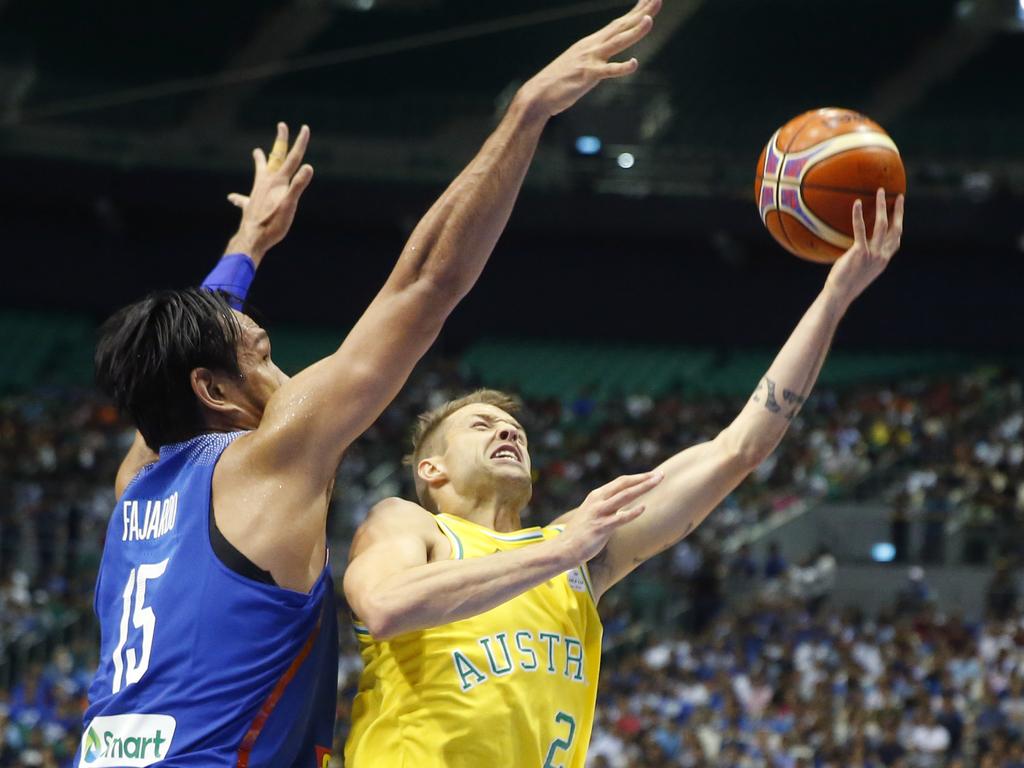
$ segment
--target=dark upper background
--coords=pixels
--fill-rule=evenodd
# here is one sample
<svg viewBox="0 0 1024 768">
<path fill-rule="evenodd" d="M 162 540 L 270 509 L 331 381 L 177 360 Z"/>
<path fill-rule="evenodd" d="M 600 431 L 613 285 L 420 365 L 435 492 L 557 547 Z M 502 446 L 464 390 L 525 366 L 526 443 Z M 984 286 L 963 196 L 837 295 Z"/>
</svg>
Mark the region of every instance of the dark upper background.
<svg viewBox="0 0 1024 768">
<path fill-rule="evenodd" d="M 453 351 L 480 337 L 539 337 L 744 346 L 777 345 L 825 277 L 823 269 L 788 256 L 763 230 L 751 198 L 753 167 L 764 140 L 789 117 L 815 106 L 838 105 L 862 110 L 884 124 L 901 147 L 910 179 L 905 248 L 889 272 L 854 309 L 840 336 L 848 348 L 920 348 L 1020 352 L 1024 314 L 1019 296 L 1024 272 L 1024 16 L 1020 0 L 818 0 L 667 0 L 653 37 L 639 53 L 642 70 L 626 83 L 605 84 L 548 128 L 514 217 L 479 285 L 452 317 L 441 344 Z M 251 146 L 269 144 L 278 118 L 314 129 L 308 160 L 318 169 L 289 240 L 270 255 L 253 295 L 271 321 L 349 327 L 383 280 L 414 222 L 484 139 L 516 85 L 571 43 L 626 8 L 626 4 L 557 0 L 322 0 L 149 3 L 0 0 L 0 306 L 80 312 L 100 317 L 153 287 L 194 283 L 212 264 L 237 221 L 225 193 L 248 188 Z M 602 155 L 583 158 L 572 147 L 583 133 L 602 138 Z M 617 167 L 622 151 L 636 156 L 632 169 Z M 253 76 L 225 82 L 256 66 Z"/>
</svg>

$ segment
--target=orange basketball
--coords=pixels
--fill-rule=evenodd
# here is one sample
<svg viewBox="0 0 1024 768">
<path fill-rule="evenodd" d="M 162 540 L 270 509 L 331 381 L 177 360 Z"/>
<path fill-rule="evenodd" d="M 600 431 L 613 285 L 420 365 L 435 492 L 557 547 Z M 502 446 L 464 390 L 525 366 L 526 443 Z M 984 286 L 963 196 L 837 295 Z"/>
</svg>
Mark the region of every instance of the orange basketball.
<svg viewBox="0 0 1024 768">
<path fill-rule="evenodd" d="M 870 237 L 875 217 L 875 195 L 878 188 L 884 188 L 890 219 L 897 194 L 906 192 L 905 170 L 895 143 L 880 126 L 863 115 L 845 109 L 825 108 L 807 112 L 793 119 L 774 133 L 759 157 L 755 182 L 755 199 L 763 222 L 775 239 L 794 255 L 816 262 L 832 263 L 853 244 L 852 207 L 855 199 L 862 199 L 865 223 Z"/>
</svg>

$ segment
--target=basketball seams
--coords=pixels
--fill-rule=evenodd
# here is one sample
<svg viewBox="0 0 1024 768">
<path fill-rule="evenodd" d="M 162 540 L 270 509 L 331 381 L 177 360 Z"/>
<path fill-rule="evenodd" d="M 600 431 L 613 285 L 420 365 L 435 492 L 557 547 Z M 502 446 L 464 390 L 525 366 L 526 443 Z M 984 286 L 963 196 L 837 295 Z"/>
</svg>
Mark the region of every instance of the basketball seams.
<svg viewBox="0 0 1024 768">
<path fill-rule="evenodd" d="M 803 114 L 804 121 L 795 129 L 794 133 L 790 138 L 786 146 L 782 151 L 784 155 L 789 154 L 790 148 L 799 136 L 802 131 L 812 122 L 814 118 L 818 116 L 818 111 L 810 111 Z"/>
<path fill-rule="evenodd" d="M 814 233 L 827 243 L 844 250 L 852 246 L 853 238 L 839 231 L 816 215 L 812 208 L 808 206 L 803 196 L 805 177 L 821 162 L 849 153 L 866 149 L 877 148 L 892 151 L 899 157 L 898 149 L 890 137 L 876 131 L 854 132 L 830 137 L 797 153 L 792 153 L 796 158 L 808 160 L 807 164 L 801 167 L 796 179 L 789 181 L 780 180 L 780 189 L 783 185 L 796 188 L 798 200 L 801 206 L 801 213 L 814 223 Z M 783 228 L 788 240 L 792 241 L 783 221 Z M 812 184 L 805 187 L 811 189 L 820 189 L 819 185 Z M 853 194 L 865 194 L 860 190 L 852 190 Z M 874 191 L 865 193 L 870 196 Z M 788 209 L 780 206 L 780 210 Z"/>
<path fill-rule="evenodd" d="M 859 189 L 815 183 L 805 183 L 805 176 L 822 161 L 840 157 L 845 154 L 866 149 L 875 149 L 888 150 L 892 149 L 899 159 L 899 153 L 894 148 L 887 145 L 868 144 L 849 147 L 815 159 L 815 162 L 804 168 L 799 181 L 801 188 L 808 188 L 867 195 L 873 197 L 878 189 Z M 891 193 L 898 193 L 894 189 Z M 890 190 L 885 191 L 890 195 Z"/>
<path fill-rule="evenodd" d="M 831 138 L 795 155 L 799 159 L 808 161 L 801 168 L 795 179 L 782 181 L 782 183 L 794 183 L 802 187 L 806 176 L 817 166 L 824 161 L 852 152 L 871 149 L 890 150 L 899 158 L 899 154 L 894 143 L 887 137 L 873 137 L 869 140 L 864 140 L 869 136 L 864 134 L 864 139 L 856 140 L 847 139 L 851 134 L 846 135 Z"/>
<path fill-rule="evenodd" d="M 778 186 L 782 168 L 781 159 L 782 153 L 777 148 L 777 139 L 781 129 L 777 129 L 767 144 L 764 151 L 764 162 L 756 178 L 759 183 L 757 201 L 756 200 L 763 223 L 767 221 L 767 213 L 778 208 Z M 772 204 L 762 209 L 761 203 L 764 193 L 764 185 L 769 183 L 773 201 Z M 777 172 L 770 178 L 768 167 L 774 158 L 778 164 Z"/>
<path fill-rule="evenodd" d="M 799 124 L 787 145 L 785 152 L 789 154 L 800 154 L 824 143 L 841 137 L 867 133 L 880 135 L 892 140 L 881 126 L 860 114 L 836 107 L 827 107 L 806 112 L 802 115 L 795 118 L 791 122 L 804 118 L 803 122 Z M 791 152 L 791 148 L 805 129 L 810 125 L 825 117 L 826 113 L 848 114 L 857 116 L 863 126 L 868 127 L 868 132 L 855 130 L 842 133 L 833 133 L 827 138 L 815 145 L 796 152 Z"/>
<path fill-rule="evenodd" d="M 845 187 L 814 183 L 801 183 L 801 189 L 807 189 L 819 191 L 834 192 L 862 196 L 872 200 L 877 192 L 877 188 L 872 190 Z M 897 195 L 902 193 L 896 190 L 889 190 L 885 190 L 887 197 Z M 892 203 L 887 201 L 887 207 L 891 207 Z"/>
<path fill-rule="evenodd" d="M 777 152 L 779 156 L 777 170 L 774 181 L 773 190 L 774 210 L 781 211 L 781 203 L 780 194 L 782 173 L 785 165 L 786 152 L 778 147 L 778 139 L 782 129 L 780 128 L 773 137 L 771 144 L 773 153 Z M 789 243 L 789 238 L 781 221 L 781 214 L 780 216 L 780 228 L 786 238 Z"/>
<path fill-rule="evenodd" d="M 831 245 L 846 250 L 853 244 L 853 238 L 838 231 L 822 220 L 804 203 L 800 197 L 803 208 L 802 213 L 813 222 L 815 229 L 810 231 L 819 238 Z M 799 219 L 790 208 L 783 209 L 799 222 Z M 787 240 L 790 237 L 787 231 Z M 800 195 L 799 188 L 796 192 Z"/>
<path fill-rule="evenodd" d="M 798 248 L 793 244 L 785 225 L 785 216 L 791 214 L 779 208 L 775 208 L 774 211 L 776 213 L 779 224 L 779 231 L 782 235 L 785 241 L 782 245 L 795 255 L 799 255 Z"/>
<path fill-rule="evenodd" d="M 808 183 L 807 177 L 824 163 L 849 154 L 869 150 L 894 153 L 897 164 L 900 162 L 899 152 L 891 138 L 884 134 L 873 132 L 860 134 L 862 138 L 856 139 L 849 138 L 858 134 L 846 134 L 830 138 L 821 144 L 833 144 L 825 152 L 815 155 L 811 161 L 801 169 L 799 176 L 799 196 L 801 204 L 816 224 L 823 239 L 844 250 L 854 243 L 852 236 L 846 234 L 818 215 L 805 198 L 805 192 L 818 191 L 856 196 L 868 202 L 874 198 L 877 188 L 865 189 L 848 188 L 844 189 L 831 189 L 829 185 L 812 182 Z"/>
<path fill-rule="evenodd" d="M 814 231 L 809 228 L 798 218 L 788 210 L 780 211 L 780 224 L 788 242 L 792 243 L 788 230 L 786 222 L 787 217 L 802 231 L 810 234 L 823 244 L 845 250 L 849 246 L 835 244 L 826 235 L 830 233 L 842 238 L 842 234 L 836 232 L 822 222 L 817 222 L 823 231 Z M 818 262 L 823 262 L 818 255 L 813 256 L 809 255 L 804 251 L 794 246 L 790 251 L 796 256 Z"/>
<path fill-rule="evenodd" d="M 868 148 L 874 146 L 884 147 L 891 150 L 895 153 L 899 154 L 896 144 L 888 135 L 874 131 L 864 131 L 860 132 L 853 132 L 829 137 L 800 151 L 788 153 L 794 156 L 799 157 L 805 155 L 810 155 L 831 144 L 851 144 L 851 147 L 844 147 L 842 151 L 857 148 Z"/>
<path fill-rule="evenodd" d="M 759 183 L 757 202 L 762 221 L 768 227 L 768 218 L 771 212 L 775 211 L 779 222 L 778 230 L 786 242 L 782 244 L 795 254 L 796 251 L 785 228 L 783 214 L 780 201 L 781 177 L 785 161 L 785 153 L 778 147 L 778 139 L 782 128 L 776 130 L 765 147 L 764 163 L 759 169 L 757 179 Z M 767 182 L 770 186 L 773 202 L 763 210 L 760 210 L 764 187 Z M 768 171 L 768 165 L 774 157 L 777 163 L 776 172 L 769 178 Z"/>
</svg>

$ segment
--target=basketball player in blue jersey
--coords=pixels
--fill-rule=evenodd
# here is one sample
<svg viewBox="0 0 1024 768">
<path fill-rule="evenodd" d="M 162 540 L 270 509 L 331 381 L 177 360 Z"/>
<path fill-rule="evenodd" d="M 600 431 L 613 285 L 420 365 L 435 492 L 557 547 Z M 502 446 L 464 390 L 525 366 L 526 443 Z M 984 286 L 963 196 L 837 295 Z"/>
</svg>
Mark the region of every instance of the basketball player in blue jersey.
<svg viewBox="0 0 1024 768">
<path fill-rule="evenodd" d="M 474 284 L 507 220 L 545 124 L 603 80 L 633 73 L 637 60 L 609 61 L 649 32 L 661 0 L 642 0 L 629 13 L 568 49 L 520 88 L 494 134 L 417 225 L 385 284 L 336 352 L 289 379 L 273 364 L 268 334 L 217 290 L 161 290 L 117 312 L 102 328 L 96 354 L 97 379 L 140 432 L 116 479 L 117 503 L 109 525 L 96 587 L 95 606 L 101 629 L 100 664 L 91 686 L 82 742 L 76 766 L 327 766 L 335 710 L 337 646 L 332 584 L 325 533 L 328 500 L 342 454 L 394 397 L 455 306 Z M 239 294 L 264 254 L 286 234 L 313 169 L 301 163 L 310 132 L 303 128 L 290 152 L 282 126 L 269 161 L 256 149 L 256 176 L 251 195 L 232 198 L 243 210 L 240 231 L 229 247 L 232 254 L 206 285 Z"/>
</svg>

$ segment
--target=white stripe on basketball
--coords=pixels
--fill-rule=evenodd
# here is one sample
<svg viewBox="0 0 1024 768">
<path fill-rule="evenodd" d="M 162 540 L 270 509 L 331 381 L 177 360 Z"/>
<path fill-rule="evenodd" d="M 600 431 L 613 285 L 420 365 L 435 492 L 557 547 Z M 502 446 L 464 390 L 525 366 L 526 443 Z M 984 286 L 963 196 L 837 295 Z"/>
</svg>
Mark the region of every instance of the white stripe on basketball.
<svg viewBox="0 0 1024 768">
<path fill-rule="evenodd" d="M 779 186 L 777 194 L 778 208 L 791 214 L 799 221 L 809 220 L 813 226 L 812 232 L 830 244 L 844 250 L 853 245 L 853 238 L 838 231 L 819 218 L 806 203 L 802 194 L 802 187 L 805 177 L 815 165 L 826 159 L 850 150 L 868 148 L 879 148 L 891 150 L 898 155 L 899 151 L 894 141 L 886 134 L 875 131 L 856 132 L 830 137 L 819 143 L 800 151 L 786 154 L 780 170 Z M 798 210 L 784 203 L 781 194 L 784 189 L 795 189 L 802 209 Z M 785 176 L 785 172 L 791 163 L 805 161 L 795 177 Z"/>
<path fill-rule="evenodd" d="M 783 162 L 786 155 L 778 149 L 777 140 L 781 128 L 775 131 L 766 146 L 764 164 L 761 169 L 761 186 L 757 203 L 762 222 L 766 224 L 767 213 L 773 210 L 777 210 L 779 206 L 778 185 L 783 168 Z M 772 193 L 773 203 L 762 207 L 761 198 L 766 187 Z M 778 163 L 776 171 L 769 176 L 768 166 L 774 156 Z"/>
<path fill-rule="evenodd" d="M 812 233 L 829 243 L 844 250 L 848 249 L 854 243 L 853 239 L 836 230 L 816 216 L 803 200 L 799 185 L 795 183 L 780 182 L 779 210 L 788 212 L 798 221 L 805 224 L 804 215 L 813 225 L 813 229 L 809 228 Z M 782 189 L 795 189 L 802 207 L 802 212 L 784 203 L 781 197 Z"/>
<path fill-rule="evenodd" d="M 785 154 L 785 167 L 780 169 L 780 175 L 784 175 L 786 166 L 795 161 L 814 160 L 805 164 L 796 178 L 788 178 L 781 179 L 784 183 L 791 182 L 802 182 L 804 177 L 816 164 L 828 158 L 853 149 L 870 148 L 882 148 L 891 150 L 898 155 L 898 149 L 892 139 L 886 134 L 875 132 L 858 132 L 832 137 L 798 152 Z"/>
</svg>

